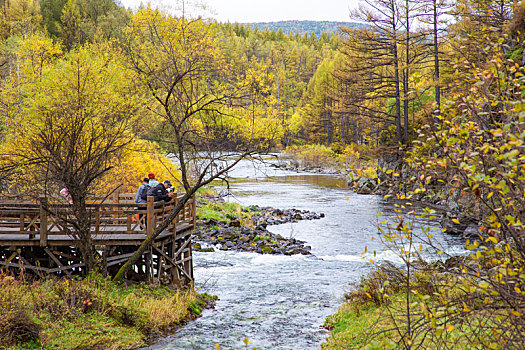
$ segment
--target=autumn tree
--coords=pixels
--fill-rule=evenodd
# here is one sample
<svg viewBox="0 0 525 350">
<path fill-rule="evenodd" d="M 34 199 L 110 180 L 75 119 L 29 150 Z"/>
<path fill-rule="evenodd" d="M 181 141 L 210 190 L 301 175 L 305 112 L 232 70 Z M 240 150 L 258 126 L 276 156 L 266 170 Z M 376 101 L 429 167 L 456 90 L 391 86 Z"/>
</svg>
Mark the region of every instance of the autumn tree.
<svg viewBox="0 0 525 350">
<path fill-rule="evenodd" d="M 401 31 L 400 10 L 397 2 L 392 0 L 371 1 L 365 0 L 360 5 L 359 9 L 353 13 L 353 18 L 367 22 L 369 26 L 359 30 L 349 28 L 343 29 L 348 38 L 343 42 L 343 53 L 349 57 L 352 62 L 359 62 L 359 64 L 347 66 L 345 74 L 350 75 L 358 72 L 362 77 L 362 81 L 365 88 L 361 95 L 363 100 L 374 99 L 394 100 L 393 110 L 362 108 L 362 113 L 374 118 L 382 118 L 392 122 L 395 127 L 396 141 L 401 143 L 406 141 L 404 135 L 402 123 L 401 67 L 400 54 Z M 362 103 L 355 106 L 364 107 Z"/>
<path fill-rule="evenodd" d="M 119 3 L 113 0 L 41 0 L 42 23 L 50 35 L 61 39 L 63 43 L 68 50 L 76 45 L 83 44 L 87 42 L 100 42 L 111 39 L 120 38 L 123 30 L 129 19 L 129 14 Z"/>
<path fill-rule="evenodd" d="M 435 113 L 439 115 L 441 107 L 441 96 L 442 88 L 441 73 L 443 53 L 442 51 L 443 43 L 448 26 L 447 15 L 449 16 L 452 10 L 453 4 L 450 0 L 426 0 L 421 3 L 417 17 L 431 33 L 432 39 L 433 77 L 435 101 L 437 109 Z"/>
<path fill-rule="evenodd" d="M 67 188 L 71 197 L 71 206 L 56 213 L 64 227 L 74 239 L 88 271 L 96 267 L 97 255 L 91 236 L 92 217 L 86 202 L 93 198 L 95 185 L 111 169 L 132 139 L 132 135 L 129 131 L 129 122 L 136 109 L 133 98 L 128 96 L 122 67 L 110 53 L 109 47 L 95 47 L 73 50 L 63 58 L 43 67 L 39 79 L 24 85 L 25 93 L 23 113 L 18 125 L 13 126 L 7 139 L 2 145 L 0 162 L 4 174 L 11 175 L 11 184 L 15 187 L 25 186 L 36 197 L 45 196 L 57 199 L 60 188 Z"/>
<path fill-rule="evenodd" d="M 419 132 L 419 138 L 413 145 L 404 170 L 411 177 L 406 179 L 404 194 L 399 194 L 398 198 L 408 199 L 423 195 L 426 200 L 437 200 L 448 209 L 443 213 L 446 232 L 466 235 L 465 247 L 470 253 L 467 257 L 447 253 L 443 245 L 436 242 L 430 230 L 424 230 L 420 237 L 416 237 L 408 215 L 397 214 L 397 222 L 381 232 L 385 234 L 389 247 L 397 249 L 407 267 L 400 279 L 405 283 L 406 300 L 397 308 L 386 307 L 394 333 L 386 337 L 391 344 L 405 348 L 462 348 L 466 346 L 475 349 L 500 348 L 521 349 L 525 338 L 525 318 L 523 312 L 525 305 L 525 247 L 524 212 L 525 177 L 524 172 L 525 100 L 523 95 L 525 66 L 523 61 L 521 44 L 525 10 L 522 4 L 513 9 L 511 26 L 505 21 L 498 22 L 496 16 L 491 25 L 480 32 L 464 33 L 463 42 L 483 42 L 484 46 L 465 52 L 469 45 L 458 48 L 460 58 L 470 54 L 473 60 L 462 60 L 456 64 L 454 78 L 443 101 L 438 123 L 434 126 L 426 125 Z M 419 249 L 409 249 L 416 238 L 424 241 L 437 258 L 445 256 L 436 264 L 422 264 L 418 267 Z M 419 270 L 419 276 L 440 276 L 435 280 L 422 282 L 413 277 Z M 483 2 L 484 8 L 502 7 L 503 2 Z M 424 216 L 428 217 L 433 211 L 426 208 Z"/>
<path fill-rule="evenodd" d="M 142 244 L 132 257 L 124 264 L 114 278 L 120 280 L 160 233 L 164 230 L 199 188 L 217 179 L 224 178 L 231 169 L 243 159 L 268 150 L 274 140 L 271 129 L 257 136 L 253 127 L 243 128 L 238 142 L 227 155 L 221 151 L 222 145 L 215 141 L 213 131 L 223 123 L 239 121 L 236 112 L 243 108 L 243 103 L 249 100 L 248 89 L 243 80 L 228 74 L 230 67 L 221 51 L 215 25 L 199 18 L 175 17 L 159 11 L 147 8 L 135 13 L 127 32 L 126 50 L 129 58 L 129 66 L 135 73 L 138 80 L 151 99 L 150 109 L 153 114 L 151 123 L 157 123 L 164 131 L 158 140 L 173 154 L 180 169 L 181 176 L 180 184 L 184 191 L 183 197 L 179 199 L 172 213 Z"/>
<path fill-rule="evenodd" d="M 13 0 L 7 1 L 0 1 L 0 40 L 4 40 L 13 35 L 21 35 L 34 33 L 37 29 L 41 20 L 38 3 L 30 0 Z"/>
</svg>

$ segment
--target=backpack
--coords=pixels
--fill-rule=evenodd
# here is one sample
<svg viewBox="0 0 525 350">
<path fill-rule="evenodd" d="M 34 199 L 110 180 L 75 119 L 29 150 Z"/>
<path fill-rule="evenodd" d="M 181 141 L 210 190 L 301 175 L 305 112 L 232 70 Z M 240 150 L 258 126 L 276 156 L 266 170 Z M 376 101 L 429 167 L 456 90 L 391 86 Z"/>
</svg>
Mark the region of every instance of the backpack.
<svg viewBox="0 0 525 350">
<path fill-rule="evenodd" d="M 148 185 L 144 185 L 139 195 L 141 199 L 147 201 L 148 192 L 151 187 Z"/>
</svg>

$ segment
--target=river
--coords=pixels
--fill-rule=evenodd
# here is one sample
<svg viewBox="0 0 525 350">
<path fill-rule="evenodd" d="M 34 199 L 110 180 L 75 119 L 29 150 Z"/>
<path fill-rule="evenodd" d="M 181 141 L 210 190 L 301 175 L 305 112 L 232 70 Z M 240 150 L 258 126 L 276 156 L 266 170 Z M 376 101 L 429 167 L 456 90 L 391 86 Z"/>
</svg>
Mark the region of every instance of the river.
<svg viewBox="0 0 525 350">
<path fill-rule="evenodd" d="M 270 231 L 305 241 L 312 247 L 312 256 L 285 256 L 225 251 L 210 253 L 194 253 L 194 268 L 197 290 L 219 296 L 214 309 L 204 311 L 201 317 L 182 328 L 175 334 L 148 349 L 216 349 L 216 343 L 223 349 L 295 349 L 300 350 L 317 349 L 329 333 L 321 327 L 328 315 L 335 313 L 343 301 L 343 294 L 349 290 L 348 282 L 357 282 L 369 269 L 368 259 L 376 252 L 375 261 L 388 260 L 397 261 L 394 253 L 385 250 L 378 237 L 376 225 L 378 211 L 388 215 L 393 213 L 393 204 L 379 196 L 371 195 L 357 195 L 348 189 L 345 181 L 329 175 L 300 174 L 264 166 L 255 166 L 247 161 L 240 164 L 231 175 L 230 190 L 232 194 L 229 200 L 238 202 L 244 205 L 253 205 L 303 209 L 325 214 L 324 219 L 273 226 L 269 226 Z M 461 242 L 454 238 L 441 237 L 452 250 L 460 248 Z M 252 342 L 248 347 L 244 343 L 245 336 Z"/>
</svg>

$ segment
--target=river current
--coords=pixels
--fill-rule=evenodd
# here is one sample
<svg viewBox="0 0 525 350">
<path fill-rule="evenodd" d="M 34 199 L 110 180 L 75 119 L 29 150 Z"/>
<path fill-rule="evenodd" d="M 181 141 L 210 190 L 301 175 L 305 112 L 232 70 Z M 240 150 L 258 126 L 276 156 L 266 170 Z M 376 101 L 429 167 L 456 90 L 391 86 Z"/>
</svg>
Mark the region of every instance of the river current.
<svg viewBox="0 0 525 350">
<path fill-rule="evenodd" d="M 371 195 L 358 195 L 349 190 L 345 180 L 329 175 L 295 173 L 266 166 L 257 166 L 247 161 L 241 163 L 231 175 L 229 200 L 238 202 L 245 206 L 252 205 L 303 209 L 326 214 L 322 219 L 267 227 L 272 232 L 306 241 L 312 248 L 312 255 L 283 256 L 227 251 L 218 251 L 211 253 L 194 253 L 195 286 L 200 291 L 219 296 L 214 309 L 204 311 L 201 317 L 189 323 L 171 336 L 148 349 L 154 350 L 167 349 L 216 349 L 216 343 L 223 349 L 295 349 L 300 350 L 317 349 L 329 333 L 321 327 L 328 315 L 335 313 L 343 301 L 344 293 L 349 290 L 348 282 L 356 282 L 371 268 L 367 261 L 376 252 L 375 261 L 388 260 L 396 262 L 396 255 L 385 249 L 378 237 L 376 225 L 378 213 L 393 214 L 393 204 L 379 196 Z M 454 238 L 442 237 L 451 250 L 460 250 L 461 242 Z M 245 336 L 251 343 L 247 347 L 244 342 Z M 440 230 L 436 228 L 436 234 L 441 235 Z"/>
</svg>

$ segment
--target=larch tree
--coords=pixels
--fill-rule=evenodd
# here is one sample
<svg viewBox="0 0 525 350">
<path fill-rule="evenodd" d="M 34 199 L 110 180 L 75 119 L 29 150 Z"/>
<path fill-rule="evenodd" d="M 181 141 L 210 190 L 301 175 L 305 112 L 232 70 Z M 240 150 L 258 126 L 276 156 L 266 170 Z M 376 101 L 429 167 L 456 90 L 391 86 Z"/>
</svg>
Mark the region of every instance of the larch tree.
<svg viewBox="0 0 525 350">
<path fill-rule="evenodd" d="M 397 142 L 401 143 L 405 142 L 402 121 L 401 71 L 400 50 L 402 24 L 400 20 L 400 9 L 398 3 L 393 0 L 383 0 L 377 1 L 365 0 L 360 3 L 360 7 L 351 14 L 354 19 L 366 22 L 368 26 L 361 29 L 342 28 L 347 37 L 343 42 L 342 53 L 348 57 L 351 62 L 360 62 L 357 64 L 345 67 L 345 75 L 359 74 L 365 88 L 362 92 L 362 100 L 379 99 L 387 100 L 391 98 L 395 100 L 392 113 L 389 109 L 371 109 L 363 104 L 356 104 L 357 107 L 361 107 L 363 113 L 373 118 L 380 118 L 388 122 L 392 122 L 395 127 L 395 137 Z"/>
</svg>

